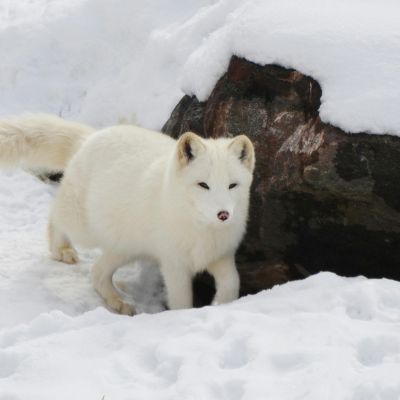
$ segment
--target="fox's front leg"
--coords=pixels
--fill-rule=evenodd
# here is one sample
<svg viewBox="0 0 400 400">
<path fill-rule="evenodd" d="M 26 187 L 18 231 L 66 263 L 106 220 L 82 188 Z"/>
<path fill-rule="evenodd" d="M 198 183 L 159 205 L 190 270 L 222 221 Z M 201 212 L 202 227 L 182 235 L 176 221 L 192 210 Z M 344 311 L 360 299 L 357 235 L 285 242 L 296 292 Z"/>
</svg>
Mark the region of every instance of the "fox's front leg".
<svg viewBox="0 0 400 400">
<path fill-rule="evenodd" d="M 216 293 L 212 304 L 220 304 L 230 302 L 238 298 L 239 294 L 240 281 L 238 272 L 235 263 L 234 256 L 227 256 L 209 265 L 207 269 L 210 274 L 214 276 L 216 287 Z"/>
<path fill-rule="evenodd" d="M 165 285 L 166 286 L 168 307 L 172 310 L 177 309 L 185 309 L 193 307 L 192 278 L 191 274 L 185 267 L 173 261 L 174 262 L 164 262 L 161 266 L 161 272 L 163 276 Z"/>
</svg>

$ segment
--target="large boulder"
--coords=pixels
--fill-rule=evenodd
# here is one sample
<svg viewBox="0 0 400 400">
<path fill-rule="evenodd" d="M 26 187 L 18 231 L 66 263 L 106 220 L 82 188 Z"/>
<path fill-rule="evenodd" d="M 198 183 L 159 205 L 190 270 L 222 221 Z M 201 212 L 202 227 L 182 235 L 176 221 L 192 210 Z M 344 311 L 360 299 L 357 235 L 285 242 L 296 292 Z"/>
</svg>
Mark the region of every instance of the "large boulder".
<svg viewBox="0 0 400 400">
<path fill-rule="evenodd" d="M 237 254 L 237 261 L 242 280 L 242 293 L 252 293 L 287 280 L 323 270 L 329 270 L 346 276 L 365 275 L 369 277 L 385 277 L 400 279 L 400 139 L 389 135 L 349 134 L 320 120 L 318 111 L 320 104 L 321 88 L 315 80 L 294 70 L 272 65 L 261 66 L 233 56 L 227 72 L 219 81 L 206 102 L 200 102 L 194 97 L 184 96 L 162 130 L 176 138 L 188 129 L 206 137 L 232 136 L 246 133 L 255 144 L 257 158 L 247 234 Z"/>
</svg>

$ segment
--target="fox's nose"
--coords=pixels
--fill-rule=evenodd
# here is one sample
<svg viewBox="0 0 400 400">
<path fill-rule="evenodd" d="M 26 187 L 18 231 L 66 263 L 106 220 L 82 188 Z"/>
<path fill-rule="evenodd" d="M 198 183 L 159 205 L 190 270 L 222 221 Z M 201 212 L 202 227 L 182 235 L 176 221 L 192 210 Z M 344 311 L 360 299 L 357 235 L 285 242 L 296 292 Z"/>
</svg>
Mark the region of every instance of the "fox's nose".
<svg viewBox="0 0 400 400">
<path fill-rule="evenodd" d="M 218 212 L 217 216 L 219 220 L 224 221 L 226 221 L 229 217 L 230 215 L 228 211 L 223 210 L 219 212 Z"/>
</svg>

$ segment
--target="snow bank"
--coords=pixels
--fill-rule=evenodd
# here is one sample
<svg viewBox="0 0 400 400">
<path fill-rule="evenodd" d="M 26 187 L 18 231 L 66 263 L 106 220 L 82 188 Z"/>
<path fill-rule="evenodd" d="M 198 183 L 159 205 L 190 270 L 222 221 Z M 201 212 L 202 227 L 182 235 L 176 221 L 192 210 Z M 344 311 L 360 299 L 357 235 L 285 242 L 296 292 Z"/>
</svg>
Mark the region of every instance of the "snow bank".
<svg viewBox="0 0 400 400">
<path fill-rule="evenodd" d="M 4 114 L 33 110 L 53 112 L 101 126 L 123 121 L 132 122 L 159 130 L 174 106 L 184 93 L 195 94 L 201 101 L 206 99 L 217 80 L 226 69 L 231 55 L 235 54 L 261 64 L 274 63 L 294 68 L 312 76 L 320 82 L 323 92 L 321 118 L 351 132 L 367 131 L 377 133 L 400 134 L 400 26 L 398 22 L 400 3 L 394 0 L 375 1 L 371 0 L 282 0 L 278 2 L 270 0 L 176 0 L 169 2 L 158 0 L 138 1 L 76 0 L 69 2 L 62 0 L 25 0 L 0 6 L 0 87 L 2 91 L 0 110 Z"/>
<path fill-rule="evenodd" d="M 365 279 L 343 279 L 327 272 L 300 282 L 295 282 L 239 300 L 231 305 L 176 312 L 167 312 L 153 316 L 143 314 L 132 318 L 114 315 L 100 308 L 74 318 L 57 311 L 41 315 L 30 323 L 3 330 L 0 334 L 0 388 L 4 399 L 25 400 L 35 399 L 48 400 L 93 399 L 145 400 L 158 399 L 207 399 L 211 400 L 262 399 L 290 400 L 303 398 L 314 400 L 327 398 L 360 400 L 373 399 L 389 400 L 400 398 L 398 374 L 400 366 L 400 284 L 390 281 L 369 281 Z"/>
</svg>

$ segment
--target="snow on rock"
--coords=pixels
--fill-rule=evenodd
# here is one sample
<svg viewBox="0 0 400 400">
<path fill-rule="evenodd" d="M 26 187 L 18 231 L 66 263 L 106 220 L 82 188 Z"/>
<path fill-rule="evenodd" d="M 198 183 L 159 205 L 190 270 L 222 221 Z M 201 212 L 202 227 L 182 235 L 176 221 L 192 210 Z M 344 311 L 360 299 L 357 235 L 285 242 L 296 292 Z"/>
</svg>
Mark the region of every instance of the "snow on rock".
<svg viewBox="0 0 400 400">
<path fill-rule="evenodd" d="M 323 90 L 320 112 L 322 119 L 349 131 L 400 134 L 400 74 L 400 26 L 398 22 L 400 4 L 394 0 L 375 1 L 371 0 L 306 0 L 302 1 L 284 0 L 278 2 L 270 0 L 176 0 L 172 3 L 159 0 L 138 1 L 76 0 L 69 2 L 62 0 L 24 0 L 20 2 L 7 2 L 0 6 L 0 62 L 1 114 L 8 114 L 31 110 L 50 111 L 100 126 L 125 121 L 159 129 L 184 93 L 194 94 L 201 100 L 205 100 L 221 75 L 225 72 L 231 55 L 235 54 L 261 64 L 274 63 L 300 70 L 318 80 Z"/>
</svg>

